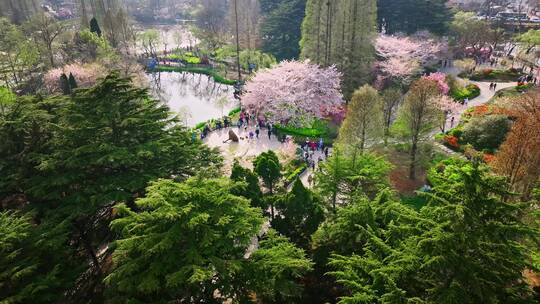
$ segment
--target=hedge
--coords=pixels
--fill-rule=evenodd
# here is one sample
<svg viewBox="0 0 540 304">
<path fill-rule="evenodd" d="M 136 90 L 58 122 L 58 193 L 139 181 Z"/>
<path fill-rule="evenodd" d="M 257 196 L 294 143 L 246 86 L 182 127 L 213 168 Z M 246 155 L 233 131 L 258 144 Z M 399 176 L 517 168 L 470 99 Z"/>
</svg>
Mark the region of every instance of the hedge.
<svg viewBox="0 0 540 304">
<path fill-rule="evenodd" d="M 519 70 L 515 69 L 501 70 L 485 69 L 480 71 L 475 72 L 470 75 L 470 79 L 476 81 L 485 81 L 483 80 L 493 81 L 498 82 L 496 81 L 503 82 L 516 81 L 521 76 L 521 72 Z"/>
<path fill-rule="evenodd" d="M 216 73 L 213 68 L 191 67 L 167 66 L 159 65 L 153 70 L 159 72 L 186 72 L 191 73 L 202 74 L 207 75 L 213 77 L 214 81 L 220 83 L 227 85 L 235 85 L 238 81 L 225 78 Z"/>
<path fill-rule="evenodd" d="M 473 99 L 479 96 L 481 92 L 479 87 L 474 84 L 470 84 L 465 87 L 455 89 L 450 92 L 450 95 L 457 101 L 463 101 L 467 98 L 469 99 Z"/>
<path fill-rule="evenodd" d="M 241 112 L 241 108 L 239 107 L 232 109 L 228 114 L 229 117 L 231 117 L 235 115 L 236 114 Z"/>
<path fill-rule="evenodd" d="M 297 178 L 308 168 L 306 163 L 305 162 L 301 162 L 303 163 L 297 168 L 285 177 L 285 185 L 287 186 L 294 182 L 296 178 Z"/>
</svg>

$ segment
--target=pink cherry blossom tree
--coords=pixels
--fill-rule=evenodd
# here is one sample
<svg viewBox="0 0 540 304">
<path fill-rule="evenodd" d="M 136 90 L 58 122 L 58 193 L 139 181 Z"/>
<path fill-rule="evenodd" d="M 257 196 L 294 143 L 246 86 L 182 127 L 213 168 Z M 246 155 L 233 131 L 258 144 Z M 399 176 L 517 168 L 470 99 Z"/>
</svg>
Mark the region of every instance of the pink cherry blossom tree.
<svg viewBox="0 0 540 304">
<path fill-rule="evenodd" d="M 322 68 L 307 61 L 284 61 L 271 69 L 261 70 L 251 79 L 247 83 L 245 87 L 246 92 L 242 97 L 242 103 L 243 107 L 256 114 L 274 122 L 293 123 L 297 125 L 308 125 L 316 118 L 324 118 L 331 114 L 344 103 L 343 97 L 340 89 L 341 73 L 333 66 L 326 68 Z"/>
<path fill-rule="evenodd" d="M 437 82 L 441 94 L 446 95 L 450 92 L 450 88 L 446 80 L 446 73 L 436 72 L 427 76 L 423 76 L 423 78 Z"/>
<path fill-rule="evenodd" d="M 420 73 L 421 67 L 433 60 L 435 60 L 444 47 L 443 44 L 433 39 L 425 37 L 419 38 L 411 37 L 393 36 L 381 34 L 377 37 L 375 45 L 378 57 L 382 60 L 377 62 L 376 67 L 386 78 L 396 78 L 407 83 L 415 74 Z"/>
<path fill-rule="evenodd" d="M 464 107 L 461 103 L 457 102 L 452 98 L 446 95 L 441 95 L 436 98 L 436 102 L 441 113 L 440 128 L 443 133 L 445 132 L 447 128 L 448 120 L 452 117 L 458 116 Z M 451 124 L 450 127 L 454 127 Z"/>
</svg>

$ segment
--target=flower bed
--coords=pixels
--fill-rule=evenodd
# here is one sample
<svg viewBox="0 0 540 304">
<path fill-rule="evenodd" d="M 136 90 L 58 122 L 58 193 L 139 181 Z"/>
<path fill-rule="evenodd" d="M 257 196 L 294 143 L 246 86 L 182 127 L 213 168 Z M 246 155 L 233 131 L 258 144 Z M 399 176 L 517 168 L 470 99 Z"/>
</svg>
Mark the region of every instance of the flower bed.
<svg viewBox="0 0 540 304">
<path fill-rule="evenodd" d="M 201 64 L 202 60 L 201 59 L 190 52 L 185 52 L 187 53 L 179 54 L 177 53 L 168 55 L 166 58 L 167 60 L 181 62 L 188 64 Z"/>
<path fill-rule="evenodd" d="M 331 144 L 337 136 L 337 131 L 333 129 L 330 125 L 330 121 L 324 120 L 315 120 L 311 128 L 301 127 L 297 127 L 289 125 L 284 126 L 277 124 L 273 127 L 278 131 L 279 134 L 292 136 L 296 142 L 305 142 L 308 138 L 313 139 L 323 138 L 324 142 L 327 144 Z"/>
</svg>

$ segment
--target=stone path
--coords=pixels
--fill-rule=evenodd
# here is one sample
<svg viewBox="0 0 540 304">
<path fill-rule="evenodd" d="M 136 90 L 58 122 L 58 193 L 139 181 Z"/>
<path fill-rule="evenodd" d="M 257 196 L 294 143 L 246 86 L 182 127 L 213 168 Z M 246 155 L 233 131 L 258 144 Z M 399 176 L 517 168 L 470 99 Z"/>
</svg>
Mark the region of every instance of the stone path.
<svg viewBox="0 0 540 304">
<path fill-rule="evenodd" d="M 254 131 L 254 126 L 249 126 L 247 131 L 243 128 L 232 127 L 232 130 L 237 134 L 240 139 L 239 143 L 230 142 L 224 143 L 224 141 L 228 139 L 228 132 L 230 128 L 214 131 L 213 131 L 202 141 L 210 147 L 219 149 L 224 157 L 225 171 L 230 172 L 234 159 L 238 159 L 243 167 L 252 168 L 252 162 L 254 158 L 260 154 L 269 150 L 277 152 L 286 146 L 279 141 L 275 135 L 271 135 L 271 139 L 268 138 L 267 129 L 262 128 L 259 138 L 249 139 L 249 130 Z M 309 186 L 308 179 L 309 175 L 313 173 L 312 169 L 310 168 L 303 173 L 300 177 L 305 186 Z M 313 157 L 317 161 L 320 156 L 323 157 L 322 152 L 316 151 Z"/>
<path fill-rule="evenodd" d="M 225 169 L 229 170 L 235 158 L 239 159 L 242 165 L 246 167 L 252 167 L 251 161 L 260 154 L 269 150 L 277 151 L 283 147 L 282 143 L 278 141 L 276 136 L 273 134 L 269 140 L 266 129 L 262 129 L 258 139 L 254 138 L 253 140 L 249 140 L 249 132 L 250 130 L 254 132 L 255 128 L 251 125 L 247 131 L 243 128 L 232 127 L 232 130 L 237 134 L 240 139 L 239 143 L 230 142 L 224 143 L 224 141 L 228 139 L 228 132 L 230 128 L 228 128 L 211 132 L 203 141 L 205 143 L 210 147 L 215 148 L 219 148 L 224 158 Z"/>
</svg>

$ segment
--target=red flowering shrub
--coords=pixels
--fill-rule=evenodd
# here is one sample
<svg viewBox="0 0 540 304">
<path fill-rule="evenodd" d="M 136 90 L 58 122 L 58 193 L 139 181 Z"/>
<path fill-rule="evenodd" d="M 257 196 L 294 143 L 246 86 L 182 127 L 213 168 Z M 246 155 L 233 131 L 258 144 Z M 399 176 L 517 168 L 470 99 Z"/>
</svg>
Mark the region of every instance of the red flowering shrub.
<svg viewBox="0 0 540 304">
<path fill-rule="evenodd" d="M 483 157 L 484 162 L 489 164 L 490 163 L 494 161 L 495 160 L 495 156 L 493 154 L 485 153 L 484 152 Z"/>
<path fill-rule="evenodd" d="M 488 105 L 481 105 L 474 107 L 474 109 L 472 115 L 474 117 L 479 117 L 484 116 L 490 113 L 490 109 Z"/>
<path fill-rule="evenodd" d="M 444 137 L 444 141 L 446 145 L 454 149 L 459 149 L 460 145 L 459 144 L 459 140 L 456 136 L 450 135 L 448 135 Z"/>
<path fill-rule="evenodd" d="M 483 73 L 485 77 L 486 76 L 490 75 L 493 71 L 493 69 L 484 69 L 483 71 L 482 69 L 482 75 Z"/>
</svg>

